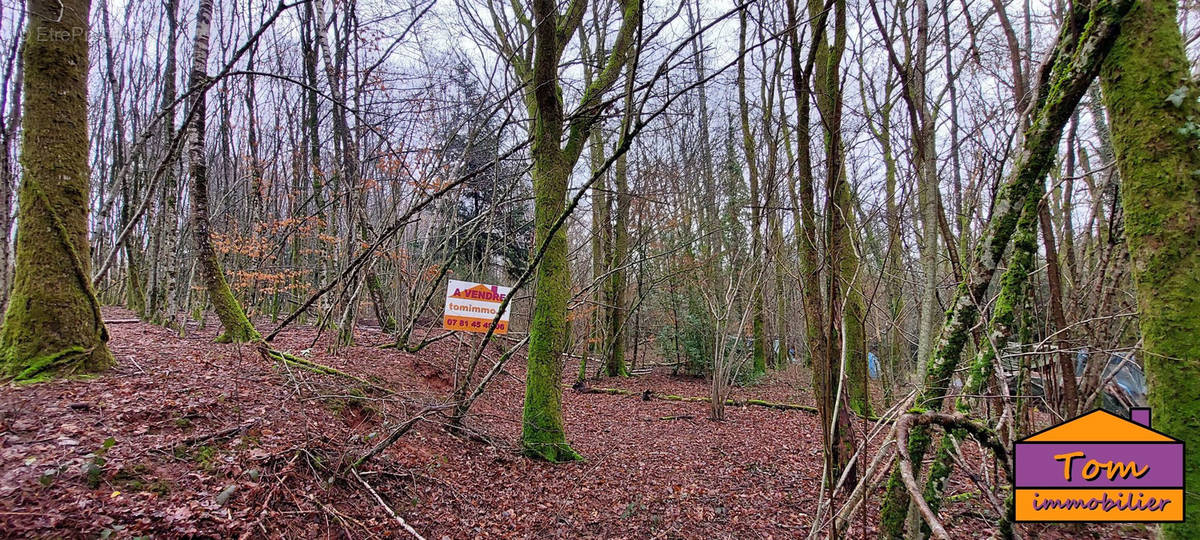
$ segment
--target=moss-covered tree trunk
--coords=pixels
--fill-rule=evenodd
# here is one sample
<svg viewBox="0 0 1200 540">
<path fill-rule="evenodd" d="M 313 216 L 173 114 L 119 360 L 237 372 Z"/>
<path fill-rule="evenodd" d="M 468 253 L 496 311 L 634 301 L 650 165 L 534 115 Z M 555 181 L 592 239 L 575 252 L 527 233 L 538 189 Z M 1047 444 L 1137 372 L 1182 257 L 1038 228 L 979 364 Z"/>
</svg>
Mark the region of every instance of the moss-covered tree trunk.
<svg viewBox="0 0 1200 540">
<path fill-rule="evenodd" d="M 629 228 L 630 200 L 628 177 L 628 161 L 625 154 L 618 155 L 614 167 L 614 176 L 616 204 L 612 236 L 612 248 L 608 266 L 611 273 L 608 290 L 608 312 L 607 319 L 609 327 L 607 334 L 610 338 L 606 368 L 608 376 L 629 376 L 625 355 L 626 333 L 625 329 L 628 312 L 626 260 L 629 254 L 630 233 Z M 626 123 L 633 113 L 632 85 L 634 64 L 630 62 L 627 67 L 626 94 L 624 106 Z"/>
<path fill-rule="evenodd" d="M 1018 309 L 1029 297 L 1029 277 L 1035 272 L 1034 261 L 1037 249 L 1036 242 L 1039 202 L 1043 191 L 1038 184 L 1027 200 L 1013 235 L 1013 248 L 1010 253 L 1008 265 L 1001 277 L 1001 287 L 989 325 L 986 343 L 982 343 L 967 370 L 966 382 L 960 395 L 955 402 L 955 409 L 966 416 L 970 410 L 970 396 L 986 395 L 988 382 L 994 377 L 997 352 L 996 347 L 1004 347 L 1016 330 Z M 932 511 L 937 512 L 941 505 L 946 481 L 953 470 L 953 458 L 957 454 L 956 441 L 965 440 L 966 432 L 961 429 L 951 429 L 942 438 L 934 461 L 930 466 L 924 489 L 923 495 Z M 922 536 L 928 536 L 930 531 L 928 524 L 922 524 Z M 1010 526 L 1009 516 L 1005 516 L 1004 528 Z"/>
<path fill-rule="evenodd" d="M 115 363 L 106 345 L 108 337 L 90 281 L 90 253 L 87 230 L 90 169 L 87 116 L 88 30 L 89 0 L 30 0 L 24 48 L 24 81 L 23 140 L 21 150 L 22 177 L 18 196 L 17 237 L 13 288 L 0 334 L 0 376 L 21 381 L 38 380 L 55 375 L 101 371 Z"/>
<path fill-rule="evenodd" d="M 843 181 L 839 189 L 837 205 L 845 219 L 844 246 L 841 254 L 840 269 L 840 279 L 844 287 L 845 305 L 843 316 L 842 331 L 844 336 L 843 363 L 847 384 L 848 405 L 856 414 L 869 417 L 872 413 L 869 389 L 869 372 L 866 345 L 866 328 L 864 323 L 866 316 L 866 305 L 862 287 L 864 282 L 859 257 L 850 241 L 851 231 L 856 230 L 855 205 L 847 182 Z"/>
<path fill-rule="evenodd" d="M 597 108 L 605 91 L 616 82 L 629 56 L 642 16 L 640 0 L 621 1 L 622 25 L 604 67 L 584 91 L 578 110 L 568 118 L 564 111 L 559 73 L 559 63 L 568 41 L 575 34 L 587 7 L 586 1 L 574 2 L 565 14 L 560 14 L 555 0 L 533 0 L 531 18 L 524 18 L 520 23 L 533 40 L 531 50 L 523 45 L 515 46 L 504 32 L 498 32 L 497 38 L 516 75 L 526 83 L 525 103 L 532 122 L 532 174 L 535 204 L 534 245 L 547 247 L 536 273 L 533 310 L 531 318 L 521 441 L 526 454 L 555 462 L 582 459 L 567 442 L 563 423 L 561 377 L 569 330 L 567 311 L 571 283 L 566 228 L 559 227 L 555 232 L 555 224 L 564 211 L 569 178 L 587 140 L 599 119 Z"/>
<path fill-rule="evenodd" d="M 1189 76 L 1189 66 L 1176 16 L 1176 2 L 1139 0 L 1123 25 L 1121 35 L 1101 70 L 1102 92 L 1110 114 L 1112 140 L 1121 177 L 1125 226 L 1139 308 L 1139 323 L 1144 342 L 1144 359 L 1149 385 L 1149 403 L 1155 412 L 1154 427 L 1191 445 L 1200 445 L 1200 341 L 1195 334 L 1200 325 L 1200 103 L 1200 82 Z M 1193 486 L 1200 485 L 1200 453 L 1189 451 L 1185 458 L 1185 481 L 1189 487 L 1183 523 L 1162 524 L 1163 537 L 1173 539 L 1200 538 L 1200 500 Z"/>
<path fill-rule="evenodd" d="M 801 48 L 798 29 L 800 24 L 797 1 L 790 0 L 786 3 L 787 13 L 789 50 L 792 70 L 792 82 L 797 109 L 796 152 L 797 173 L 791 195 L 794 206 L 799 207 L 800 232 L 797 236 L 800 272 L 801 298 L 805 320 L 805 332 L 809 363 L 813 371 L 812 378 L 822 425 L 826 468 L 831 474 L 839 461 L 837 439 L 841 432 L 839 422 L 832 422 L 833 406 L 823 389 L 828 379 L 826 375 L 830 361 L 832 341 L 828 335 L 827 316 L 820 284 L 822 269 L 818 261 L 818 239 L 814 195 L 814 176 L 810 150 L 812 143 L 808 127 L 811 121 L 810 89 L 811 65 L 801 60 L 805 55 Z M 814 29 L 826 22 L 823 16 L 810 23 Z"/>
<path fill-rule="evenodd" d="M 815 14 L 809 21 L 816 49 L 804 63 L 797 30 L 799 18 L 796 2 L 787 1 L 788 37 L 793 75 L 792 79 L 797 105 L 797 192 L 792 197 L 800 208 L 801 231 L 799 235 L 801 284 L 808 342 L 813 373 L 813 388 L 822 425 L 826 478 L 836 480 L 848 464 L 854 449 L 853 437 L 844 393 L 839 392 L 843 375 L 841 367 L 841 249 L 847 245 L 843 232 L 846 225 L 835 198 L 844 183 L 843 150 L 841 137 L 842 95 L 840 88 L 840 62 L 846 39 L 845 2 L 835 2 L 832 12 L 819 1 L 811 0 L 806 4 L 810 14 Z M 807 129 L 811 118 L 809 99 L 814 93 L 820 114 L 826 163 L 826 211 L 827 253 L 823 260 L 818 257 L 818 231 L 815 212 L 813 170 L 809 149 L 812 144 Z M 832 43 L 826 38 L 832 17 Z M 815 90 L 810 93 L 808 86 L 811 79 Z"/>
<path fill-rule="evenodd" d="M 850 276 L 846 264 L 855 264 L 846 258 L 852 249 L 848 217 L 852 211 L 845 167 L 845 158 L 842 132 L 843 98 L 840 63 L 846 47 L 846 1 L 835 0 L 832 14 L 820 0 L 809 0 L 809 14 L 823 13 L 810 23 L 815 34 L 829 35 L 831 39 L 820 37 L 815 45 L 817 49 L 813 83 L 824 139 L 826 188 L 825 231 L 828 241 L 824 262 L 825 268 L 826 355 L 821 370 L 814 369 L 814 374 L 822 373 L 822 380 L 818 386 L 817 395 L 829 409 L 829 416 L 822 428 L 826 430 L 828 485 L 832 486 L 847 468 L 851 468 L 847 481 L 856 482 L 856 474 L 850 460 L 856 445 L 848 409 L 849 401 L 844 384 L 846 380 L 845 345 L 856 346 L 847 342 L 857 336 L 843 333 L 848 316 L 842 299 L 847 296 Z"/>
<path fill-rule="evenodd" d="M 559 94 L 558 63 L 557 8 L 552 0 L 534 0 L 533 11 L 536 22 L 534 59 L 529 76 L 534 83 L 526 99 L 533 121 L 532 174 L 535 203 L 534 245 L 539 246 L 548 242 L 543 259 L 537 269 L 534 290 L 534 304 L 531 316 L 521 442 L 525 453 L 553 462 L 576 460 L 582 458 L 567 443 L 562 416 L 561 374 L 563 366 L 561 355 L 566 349 L 568 337 L 567 304 L 570 294 L 570 269 L 568 263 L 566 229 L 560 228 L 551 235 L 554 223 L 564 208 L 571 167 L 563 158 L 560 146 L 563 132 L 563 105 Z"/>
<path fill-rule="evenodd" d="M 1132 0 L 1100 0 L 1087 11 L 1081 5 L 1070 13 L 1044 70 L 1040 73 L 1035 111 L 1008 179 L 997 193 L 991 218 L 979 244 L 966 281 L 960 284 L 940 334 L 935 352 L 931 358 L 922 390 L 917 397 L 917 407 L 933 411 L 941 408 L 947 389 L 978 316 L 978 309 L 999 262 L 1007 249 L 1027 199 L 1047 175 L 1052 165 L 1063 129 L 1097 72 L 1118 32 L 1120 22 Z M 897 466 L 888 481 L 881 512 L 881 535 L 888 538 L 902 538 L 909 498 Z M 913 465 L 920 466 L 931 440 L 926 428 L 913 429 L 906 442 Z"/>
<path fill-rule="evenodd" d="M 566 441 L 561 409 L 561 374 L 563 366 L 561 355 L 566 349 L 568 335 L 567 305 L 570 295 L 570 270 L 568 265 L 566 229 L 560 227 L 550 238 L 544 257 L 537 270 L 534 292 L 534 306 L 531 320 L 527 378 L 523 414 L 522 444 L 526 452 L 549 461 L 574 460 L 580 458 Z M 544 148 L 534 148 L 535 245 L 542 245 L 564 207 L 570 166 L 562 161 L 556 146 L 551 153 Z"/>
<path fill-rule="evenodd" d="M 226 332 L 216 339 L 220 342 L 247 342 L 257 340 L 260 336 L 248 319 L 239 302 L 233 295 L 223 275 L 222 269 L 212 244 L 209 212 L 207 166 L 205 152 L 205 92 L 208 82 L 206 68 L 209 49 L 210 24 L 214 0 L 200 0 L 198 8 L 189 89 L 193 111 L 189 116 L 190 120 L 187 126 L 189 138 L 189 170 L 191 175 L 190 196 L 193 231 L 197 252 L 197 265 L 211 302 Z"/>
</svg>

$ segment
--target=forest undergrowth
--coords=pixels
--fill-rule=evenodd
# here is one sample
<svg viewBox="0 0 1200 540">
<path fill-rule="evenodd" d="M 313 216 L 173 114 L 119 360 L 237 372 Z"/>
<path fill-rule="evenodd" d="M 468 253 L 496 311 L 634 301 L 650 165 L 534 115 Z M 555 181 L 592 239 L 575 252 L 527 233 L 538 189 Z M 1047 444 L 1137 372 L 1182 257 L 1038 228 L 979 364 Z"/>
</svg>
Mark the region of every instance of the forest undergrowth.
<svg viewBox="0 0 1200 540">
<path fill-rule="evenodd" d="M 370 381 L 378 388 L 264 359 L 251 345 L 215 345 L 217 325 L 190 329 L 188 337 L 137 320 L 125 309 L 105 308 L 117 367 L 96 377 L 10 387 L 0 397 L 0 529 L 6 537 L 247 537 L 372 538 L 582 537 L 595 538 L 790 538 L 806 536 L 812 525 L 822 464 L 818 418 L 810 412 L 744 405 L 729 407 L 726 422 L 707 420 L 708 404 L 643 396 L 705 396 L 708 383 L 661 367 L 635 377 L 591 380 L 592 387 L 628 390 L 629 395 L 564 391 L 564 413 L 570 442 L 588 460 L 558 466 L 522 457 L 518 446 L 524 362 L 511 362 L 467 418 L 465 436 L 451 435 L 439 415 L 430 414 L 378 456 L 354 470 L 349 466 L 396 426 L 447 398 L 454 386 L 455 358 L 464 358 L 469 344 L 443 340 L 414 355 L 381 347 L 392 338 L 372 328 L 361 329 L 355 346 L 328 352 L 335 336 L 301 326 L 278 337 L 273 346 Z M 796 364 L 733 390 L 732 400 L 812 405 L 806 368 Z M 947 529 L 983 539 L 992 532 L 994 518 L 979 513 L 978 490 L 961 471 L 951 478 L 944 518 Z M 1140 525 L 1026 525 L 1028 534 L 1042 538 L 1149 537 Z M 874 538 L 878 504 L 866 504 L 869 514 L 854 517 L 848 535 Z M 979 451 L 966 447 L 966 460 L 978 463 Z M 869 430 L 871 422 L 857 420 L 856 430 Z"/>
</svg>

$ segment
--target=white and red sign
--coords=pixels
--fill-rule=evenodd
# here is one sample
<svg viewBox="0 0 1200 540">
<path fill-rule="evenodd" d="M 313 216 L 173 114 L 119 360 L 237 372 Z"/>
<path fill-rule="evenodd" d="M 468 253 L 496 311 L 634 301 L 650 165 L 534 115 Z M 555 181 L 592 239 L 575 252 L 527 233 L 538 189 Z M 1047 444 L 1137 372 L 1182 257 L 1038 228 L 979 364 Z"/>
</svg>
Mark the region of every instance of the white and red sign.
<svg viewBox="0 0 1200 540">
<path fill-rule="evenodd" d="M 500 305 L 511 292 L 511 288 L 456 280 L 451 279 L 448 284 L 443 321 L 443 327 L 448 330 L 453 330 L 486 333 L 499 310 Z M 494 333 L 499 334 L 507 333 L 509 321 L 509 311 L 507 307 L 501 316 Z"/>
</svg>

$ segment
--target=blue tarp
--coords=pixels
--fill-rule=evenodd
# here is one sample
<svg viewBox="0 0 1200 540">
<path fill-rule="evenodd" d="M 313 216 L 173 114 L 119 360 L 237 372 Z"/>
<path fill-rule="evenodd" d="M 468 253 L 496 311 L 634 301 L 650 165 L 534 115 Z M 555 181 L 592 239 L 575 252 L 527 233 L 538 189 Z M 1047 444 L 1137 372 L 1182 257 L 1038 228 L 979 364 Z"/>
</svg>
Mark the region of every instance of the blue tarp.
<svg viewBox="0 0 1200 540">
<path fill-rule="evenodd" d="M 873 352 L 868 352 L 868 364 L 869 374 L 870 378 L 875 379 L 879 378 L 879 362 L 877 357 Z"/>
</svg>

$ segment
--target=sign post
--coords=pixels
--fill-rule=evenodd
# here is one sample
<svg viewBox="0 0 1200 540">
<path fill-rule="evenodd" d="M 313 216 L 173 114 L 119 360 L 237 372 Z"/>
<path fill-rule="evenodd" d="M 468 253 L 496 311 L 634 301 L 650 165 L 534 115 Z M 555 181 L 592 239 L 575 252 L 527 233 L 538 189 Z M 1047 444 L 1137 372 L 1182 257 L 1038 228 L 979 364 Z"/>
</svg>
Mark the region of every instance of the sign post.
<svg viewBox="0 0 1200 540">
<path fill-rule="evenodd" d="M 500 305 L 511 292 L 511 288 L 450 279 L 448 283 L 442 328 L 449 330 L 486 333 L 494 320 Z M 495 334 L 507 334 L 509 320 L 509 311 L 506 307 L 495 329 Z"/>
</svg>

